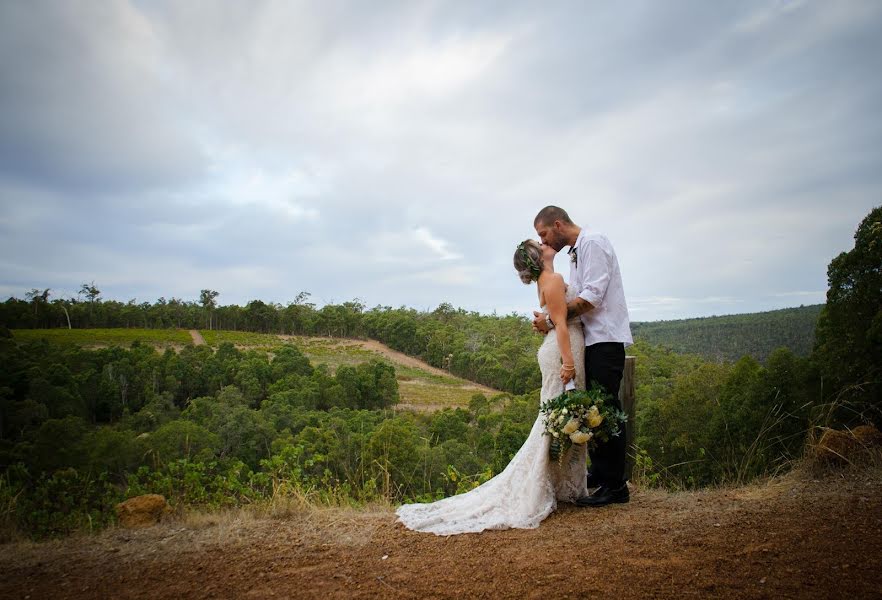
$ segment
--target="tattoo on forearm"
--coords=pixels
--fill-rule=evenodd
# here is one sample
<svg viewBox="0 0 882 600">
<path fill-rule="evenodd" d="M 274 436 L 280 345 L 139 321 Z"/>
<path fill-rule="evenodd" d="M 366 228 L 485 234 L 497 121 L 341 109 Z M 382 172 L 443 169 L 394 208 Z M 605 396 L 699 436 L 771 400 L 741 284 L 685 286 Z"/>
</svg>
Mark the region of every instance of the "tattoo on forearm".
<svg viewBox="0 0 882 600">
<path fill-rule="evenodd" d="M 593 308 L 593 305 L 585 301 L 579 301 L 577 300 L 570 304 L 567 305 L 567 318 L 568 320 L 577 316 L 580 316 Z"/>
</svg>

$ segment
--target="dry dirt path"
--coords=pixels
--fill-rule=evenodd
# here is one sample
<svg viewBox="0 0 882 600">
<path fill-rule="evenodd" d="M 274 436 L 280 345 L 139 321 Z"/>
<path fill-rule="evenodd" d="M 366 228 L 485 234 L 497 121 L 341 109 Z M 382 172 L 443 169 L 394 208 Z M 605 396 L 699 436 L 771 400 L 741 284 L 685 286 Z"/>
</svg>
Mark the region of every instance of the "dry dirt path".
<svg viewBox="0 0 882 600">
<path fill-rule="evenodd" d="M 189 330 L 190 335 L 195 346 L 204 345 L 206 343 L 201 333 L 197 330 Z"/>
<path fill-rule="evenodd" d="M 383 344 L 375 340 L 360 340 L 351 342 L 363 348 L 383 355 L 397 363 L 416 368 L 437 375 L 447 377 L 458 378 L 448 372 L 430 365 L 420 360 L 394 350 Z M 501 393 L 500 391 L 474 382 L 469 382 L 462 388 L 473 389 L 486 395 L 491 396 Z"/>
<path fill-rule="evenodd" d="M 224 517 L 166 524 L 142 531 L 110 530 L 97 536 L 59 542 L 0 546 L 0 597 L 17 598 L 339 598 L 608 598 L 882 598 L 882 470 L 816 478 L 798 472 L 763 486 L 676 494 L 635 490 L 630 504 L 598 509 L 561 508 L 534 530 L 496 531 L 444 538 L 407 531 L 397 524 L 391 511 L 313 510 L 278 519 L 234 520 Z"/>
<path fill-rule="evenodd" d="M 397 364 L 418 369 L 428 373 L 459 380 L 463 382 L 462 389 L 471 389 L 491 397 L 501 393 L 499 390 L 455 376 L 445 370 L 434 367 L 421 360 L 395 350 L 380 342 L 372 339 L 364 340 L 341 338 L 320 337 L 316 338 L 330 343 L 342 346 L 352 346 L 364 349 L 382 355 Z M 298 336 L 278 335 L 282 339 L 292 339 Z M 422 410 L 426 407 L 416 407 Z"/>
</svg>

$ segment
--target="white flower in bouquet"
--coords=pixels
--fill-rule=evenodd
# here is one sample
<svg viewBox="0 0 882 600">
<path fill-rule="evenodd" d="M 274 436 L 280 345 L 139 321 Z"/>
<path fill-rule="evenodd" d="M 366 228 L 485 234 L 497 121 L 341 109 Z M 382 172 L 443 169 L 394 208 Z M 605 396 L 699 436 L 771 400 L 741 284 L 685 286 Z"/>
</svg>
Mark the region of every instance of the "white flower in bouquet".
<svg viewBox="0 0 882 600">
<path fill-rule="evenodd" d="M 582 444 L 587 442 L 592 439 L 593 435 L 591 432 L 587 433 L 580 431 L 576 431 L 568 435 L 571 441 L 576 444 Z"/>
<path fill-rule="evenodd" d="M 580 419 L 575 418 L 571 418 L 563 428 L 561 432 L 567 435 L 571 434 L 579 429 L 580 423 Z"/>
<path fill-rule="evenodd" d="M 620 435 L 622 425 L 627 419 L 624 413 L 604 405 L 608 395 L 599 386 L 594 386 L 589 390 L 571 390 L 547 401 L 541 410 L 546 416 L 544 432 L 552 438 L 549 448 L 550 458 L 561 462 L 571 444 L 588 444 L 590 449 L 598 444 L 607 442 L 610 437 Z"/>
</svg>

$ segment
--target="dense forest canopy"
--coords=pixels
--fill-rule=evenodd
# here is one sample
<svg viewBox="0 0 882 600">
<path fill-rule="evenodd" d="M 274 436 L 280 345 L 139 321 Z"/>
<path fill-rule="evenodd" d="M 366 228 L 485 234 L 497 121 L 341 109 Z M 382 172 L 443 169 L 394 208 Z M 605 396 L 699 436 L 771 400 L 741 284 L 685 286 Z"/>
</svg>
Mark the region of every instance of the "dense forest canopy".
<svg viewBox="0 0 882 600">
<path fill-rule="evenodd" d="M 777 348 L 787 347 L 796 355 L 806 357 L 810 355 L 815 342 L 815 330 L 823 305 L 810 305 L 757 313 L 652 322 L 632 322 L 632 332 L 635 338 L 668 347 L 677 352 L 697 354 L 709 359 L 719 361 L 735 361 L 746 355 L 764 363 Z"/>
</svg>

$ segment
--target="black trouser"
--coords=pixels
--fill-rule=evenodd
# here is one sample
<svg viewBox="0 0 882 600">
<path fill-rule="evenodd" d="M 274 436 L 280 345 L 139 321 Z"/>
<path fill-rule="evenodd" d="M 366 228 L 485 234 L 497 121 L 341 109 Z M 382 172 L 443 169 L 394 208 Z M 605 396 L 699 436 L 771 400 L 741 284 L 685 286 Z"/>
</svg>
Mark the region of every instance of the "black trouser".
<svg viewBox="0 0 882 600">
<path fill-rule="evenodd" d="M 593 380 L 612 396 L 612 404 L 618 411 L 622 409 L 619 397 L 619 391 L 624 369 L 625 355 L 624 344 L 615 342 L 602 342 L 585 347 L 585 368 L 587 384 L 590 389 Z M 619 436 L 610 438 L 608 442 L 599 444 L 594 450 L 589 453 L 591 464 L 590 470 L 593 480 L 600 484 L 618 488 L 625 482 L 626 437 L 624 429 Z"/>
</svg>

